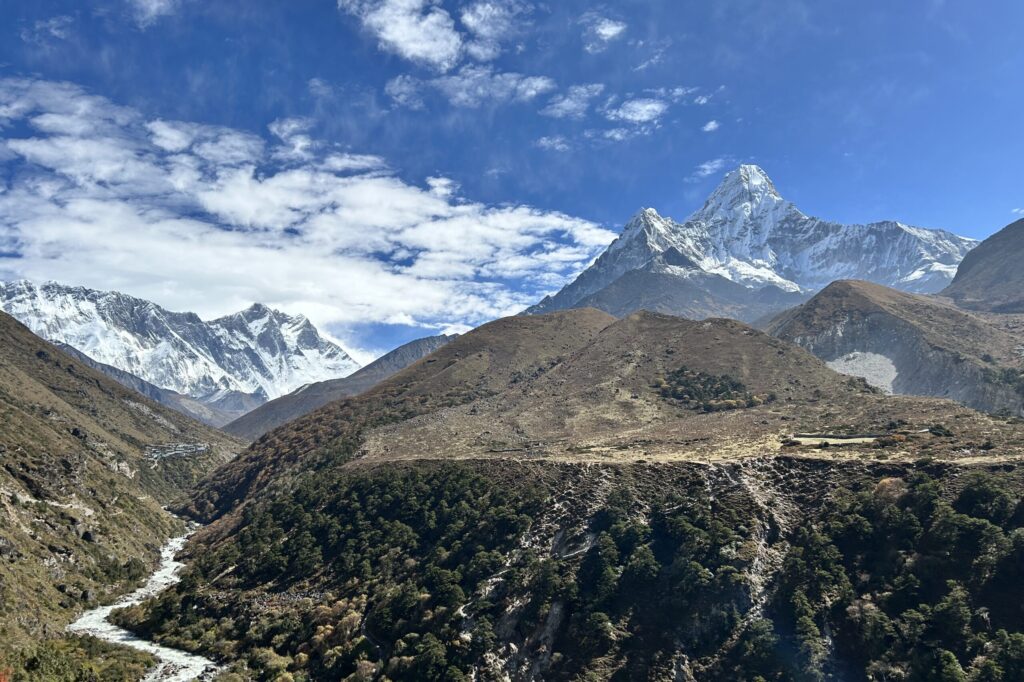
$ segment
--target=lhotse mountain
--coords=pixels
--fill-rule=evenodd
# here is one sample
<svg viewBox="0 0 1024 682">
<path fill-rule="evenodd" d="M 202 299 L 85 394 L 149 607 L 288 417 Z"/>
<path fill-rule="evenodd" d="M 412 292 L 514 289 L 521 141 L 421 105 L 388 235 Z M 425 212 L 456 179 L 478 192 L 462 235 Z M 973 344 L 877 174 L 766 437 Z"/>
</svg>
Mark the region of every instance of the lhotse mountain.
<svg viewBox="0 0 1024 682">
<path fill-rule="evenodd" d="M 756 165 L 743 165 L 728 174 L 702 207 L 682 223 L 661 216 L 652 208 L 642 210 L 628 222 L 622 233 L 599 258 L 572 283 L 527 311 L 534 314 L 575 307 L 594 306 L 620 316 L 641 309 L 693 317 L 728 316 L 750 321 L 798 303 L 837 279 L 860 279 L 916 293 L 937 293 L 952 281 L 958 265 L 977 242 L 945 231 L 912 227 L 893 220 L 852 226 L 808 216 L 780 195 L 766 173 Z M 739 286 L 758 294 L 744 297 Z M 671 283 L 691 292 L 682 294 Z"/>
<path fill-rule="evenodd" d="M 49 282 L 41 284 L 24 281 L 0 283 L 0 307 L 46 340 L 71 346 L 98 362 L 128 372 L 156 386 L 190 396 L 236 417 L 263 403 L 310 383 L 347 376 L 361 367 L 342 348 L 324 338 L 304 316 L 290 316 L 257 303 L 241 312 L 206 322 L 193 313 L 180 313 L 168 311 L 154 303 L 116 292 L 106 292 Z"/>
</svg>

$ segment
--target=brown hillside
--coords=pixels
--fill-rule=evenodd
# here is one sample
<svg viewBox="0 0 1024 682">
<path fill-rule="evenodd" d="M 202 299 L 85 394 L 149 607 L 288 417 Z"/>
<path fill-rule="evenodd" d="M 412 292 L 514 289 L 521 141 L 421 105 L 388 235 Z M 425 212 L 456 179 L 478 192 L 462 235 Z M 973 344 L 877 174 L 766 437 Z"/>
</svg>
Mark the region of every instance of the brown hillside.
<svg viewBox="0 0 1024 682">
<path fill-rule="evenodd" d="M 500 319 L 477 328 L 415 363 L 358 397 L 332 403 L 264 435 L 236 460 L 223 467 L 200 488 L 190 512 L 207 517 L 224 513 L 306 455 L 342 450 L 369 425 L 399 420 L 472 401 L 496 394 L 509 386 L 548 369 L 591 341 L 601 330 L 616 320 L 611 315 L 592 309 L 575 309 L 544 316 L 519 316 Z"/>
<path fill-rule="evenodd" d="M 268 402 L 226 425 L 223 430 L 238 437 L 253 440 L 286 423 L 335 401 L 361 394 L 425 356 L 447 344 L 456 337 L 442 335 L 415 340 L 394 350 L 347 377 L 310 384 L 291 393 Z"/>
<path fill-rule="evenodd" d="M 593 310 L 574 310 L 541 316 L 508 318 L 481 327 L 359 397 L 332 404 L 263 437 L 241 457 L 209 477 L 190 510 L 209 519 L 228 512 L 273 482 L 282 485 L 293 475 L 310 474 L 356 456 L 357 463 L 445 458 L 536 458 L 587 461 L 679 460 L 755 456 L 778 452 L 792 433 L 898 434 L 884 457 L 938 456 L 952 458 L 976 455 L 985 442 L 1008 455 L 1024 444 L 1019 428 L 941 400 L 886 397 L 859 380 L 837 374 L 803 349 L 731 320 L 692 321 L 665 315 L 638 313 L 618 322 Z M 702 380 L 740 382 L 742 389 L 695 407 L 663 394 L 668 380 L 683 367 Z M 874 456 L 880 454 L 873 436 L 843 451 L 843 456 Z M 947 424 L 955 439 L 927 433 L 936 424 Z"/>
<path fill-rule="evenodd" d="M 118 593 L 135 571 L 124 568 L 129 561 L 141 569 L 155 559 L 159 546 L 177 524 L 160 507 L 177 499 L 203 474 L 232 457 L 241 445 L 235 440 L 144 398 L 47 343 L 5 313 L 0 313 L 0 520 L 0 640 L 10 647 L 45 633 L 69 619 L 74 612 L 104 596 Z M 172 454 L 172 444 L 203 445 L 199 454 Z"/>
<path fill-rule="evenodd" d="M 909 294 L 866 282 L 844 281 L 834 283 L 805 304 L 779 316 L 768 325 L 767 332 L 798 344 L 829 362 L 864 353 L 886 358 L 897 372 L 891 390 L 903 394 L 948 397 L 980 410 L 1018 414 L 1024 412 L 1024 386 L 1018 379 L 1021 366 L 1024 335 L 1006 326 L 993 324 L 993 316 L 967 312 L 938 297 Z"/>
<path fill-rule="evenodd" d="M 1019 436 L 1000 422 L 942 401 L 887 397 L 858 380 L 839 375 L 802 349 L 731 320 L 692 321 L 653 313 L 637 313 L 605 329 L 595 340 L 549 371 L 494 397 L 368 431 L 364 449 L 366 459 L 414 459 L 428 457 L 492 457 L 513 454 L 532 457 L 609 460 L 717 458 L 730 455 L 747 456 L 777 451 L 786 435 L 798 432 L 873 434 L 885 433 L 901 420 L 923 431 L 937 421 L 953 420 L 983 440 L 991 434 L 1005 432 L 1006 442 L 1016 442 Z M 666 400 L 656 386 L 680 367 L 711 376 L 726 376 L 743 384 L 745 391 L 764 404 L 712 412 L 683 408 L 677 401 Z M 953 452 L 927 438 L 919 445 Z"/>
<path fill-rule="evenodd" d="M 966 255 L 960 265 L 953 281 L 942 293 L 964 308 L 975 310 L 1005 313 L 1024 313 L 1024 268 L 1020 267 L 1024 259 L 1024 220 L 1019 220 L 991 236 Z"/>
</svg>

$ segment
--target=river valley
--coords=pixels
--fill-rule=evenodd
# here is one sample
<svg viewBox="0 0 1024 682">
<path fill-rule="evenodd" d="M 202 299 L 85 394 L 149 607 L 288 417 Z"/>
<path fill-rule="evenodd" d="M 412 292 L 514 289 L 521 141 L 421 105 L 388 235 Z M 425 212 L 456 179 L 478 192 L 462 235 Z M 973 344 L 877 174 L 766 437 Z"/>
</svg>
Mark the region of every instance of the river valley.
<svg viewBox="0 0 1024 682">
<path fill-rule="evenodd" d="M 162 549 L 159 567 L 142 587 L 111 604 L 87 611 L 68 627 L 68 631 L 77 634 L 90 635 L 108 642 L 133 648 L 154 655 L 159 663 L 144 677 L 144 682 L 183 682 L 212 679 L 221 668 L 212 660 L 183 651 L 163 646 L 140 638 L 132 633 L 109 622 L 110 614 L 117 609 L 137 604 L 160 593 L 180 580 L 179 572 L 183 564 L 175 560 L 175 556 L 183 547 L 189 534 L 170 539 Z"/>
</svg>

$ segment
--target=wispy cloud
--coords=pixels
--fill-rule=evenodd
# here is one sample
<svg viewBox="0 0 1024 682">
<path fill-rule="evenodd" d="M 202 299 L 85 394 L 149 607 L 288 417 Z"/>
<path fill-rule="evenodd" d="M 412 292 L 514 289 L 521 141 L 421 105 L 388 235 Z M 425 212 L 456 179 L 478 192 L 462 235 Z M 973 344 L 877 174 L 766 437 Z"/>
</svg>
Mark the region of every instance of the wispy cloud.
<svg viewBox="0 0 1024 682">
<path fill-rule="evenodd" d="M 1011 213 L 1018 215 L 1024 215 L 1024 208 L 1016 208 L 1012 209 Z"/>
<path fill-rule="evenodd" d="M 710 120 L 702 127 L 702 131 L 707 133 L 717 131 L 720 127 L 720 123 L 716 120 Z"/>
<path fill-rule="evenodd" d="M 573 85 L 564 93 L 553 97 L 545 108 L 539 112 L 543 115 L 558 118 L 570 118 L 579 119 L 584 117 L 590 106 L 591 101 L 604 91 L 604 84 Z"/>
<path fill-rule="evenodd" d="M 410 75 L 400 75 L 385 83 L 385 93 L 393 100 L 395 104 L 406 108 L 418 110 L 424 107 L 422 95 L 422 81 Z"/>
<path fill-rule="evenodd" d="M 720 157 L 703 162 L 698 165 L 694 171 L 686 180 L 688 182 L 699 182 L 699 181 L 717 174 L 735 162 L 731 157 Z"/>
<path fill-rule="evenodd" d="M 23 28 L 19 34 L 23 42 L 39 45 L 47 45 L 50 41 L 65 40 L 71 35 L 71 28 L 74 22 L 72 16 L 62 15 L 34 22 L 31 27 Z"/>
<path fill-rule="evenodd" d="M 604 130 L 601 135 L 605 139 L 617 142 L 624 141 L 634 136 L 635 132 L 632 130 L 624 128 L 614 128 L 612 129 Z"/>
<path fill-rule="evenodd" d="M 465 7 L 460 14 L 460 21 L 473 37 L 465 43 L 466 52 L 473 58 L 480 61 L 489 61 L 499 57 L 505 43 L 515 39 L 520 33 L 519 19 L 530 11 L 529 5 L 513 0 L 480 0 Z"/>
<path fill-rule="evenodd" d="M 559 152 L 566 152 L 570 150 L 571 146 L 566 138 L 560 135 L 542 137 L 535 141 L 535 145 L 542 149 Z"/>
<path fill-rule="evenodd" d="M 43 81 L 2 79 L 0 87 L 0 144 L 7 181 L 0 195 L 0 250 L 17 256 L 0 259 L 0 277 L 55 278 L 101 289 L 120 289 L 177 309 L 217 316 L 257 300 L 306 315 L 322 326 L 401 322 L 433 327 L 474 324 L 519 310 L 581 270 L 615 234 L 583 219 L 522 205 L 490 206 L 461 196 L 457 181 L 439 175 L 417 184 L 399 178 L 382 158 L 319 141 L 306 120 L 284 119 L 272 123 L 272 136 L 189 122 L 149 118 L 69 84 Z"/>
<path fill-rule="evenodd" d="M 422 81 L 405 75 L 397 77 L 386 85 L 385 90 L 397 104 L 414 108 L 423 107 L 422 91 L 428 87 L 441 93 L 455 106 L 473 108 L 486 104 L 498 104 L 510 102 L 526 102 L 555 89 L 556 83 L 546 76 L 529 76 L 512 72 L 497 72 L 489 65 L 468 64 L 453 73 Z"/>
<path fill-rule="evenodd" d="M 153 24 L 161 17 L 173 14 L 179 8 L 180 0 L 126 0 L 133 14 L 134 18 L 141 28 L 145 28 Z"/>
<path fill-rule="evenodd" d="M 668 51 L 672 45 L 672 41 L 668 38 L 650 45 L 647 41 L 641 40 L 630 41 L 630 45 L 640 50 L 647 52 L 649 56 L 632 69 L 638 72 L 647 70 L 662 63 Z"/>
<path fill-rule="evenodd" d="M 626 23 L 589 11 L 580 18 L 580 24 L 584 27 L 583 38 L 585 51 L 594 54 L 604 51 L 614 41 L 622 37 L 628 27 Z"/>
</svg>

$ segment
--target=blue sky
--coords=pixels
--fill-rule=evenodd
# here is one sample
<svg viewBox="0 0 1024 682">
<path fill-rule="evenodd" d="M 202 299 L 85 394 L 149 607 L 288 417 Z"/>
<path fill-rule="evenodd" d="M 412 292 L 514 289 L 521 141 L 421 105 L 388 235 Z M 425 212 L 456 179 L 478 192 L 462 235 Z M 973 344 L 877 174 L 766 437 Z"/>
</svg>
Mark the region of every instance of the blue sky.
<svg viewBox="0 0 1024 682">
<path fill-rule="evenodd" d="M 208 0 L 0 1 L 0 255 L 0 276 L 62 279 L 99 288 L 117 288 L 207 316 L 227 312 L 256 300 L 306 314 L 352 347 L 372 353 L 436 329 L 460 329 L 512 311 L 555 288 L 586 264 L 642 205 L 679 219 L 696 209 L 724 172 L 742 161 L 761 164 L 784 195 L 808 213 L 848 223 L 891 218 L 983 238 L 1024 213 L 1024 182 L 1015 162 L 1024 156 L 1021 130 L 1024 3 L 1004 0 L 977 5 L 938 0 L 892 3 L 786 0 L 531 2 L 527 0 L 318 0 L 222 2 Z"/>
</svg>

